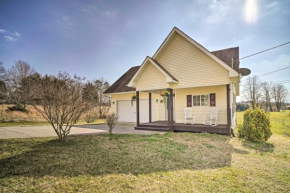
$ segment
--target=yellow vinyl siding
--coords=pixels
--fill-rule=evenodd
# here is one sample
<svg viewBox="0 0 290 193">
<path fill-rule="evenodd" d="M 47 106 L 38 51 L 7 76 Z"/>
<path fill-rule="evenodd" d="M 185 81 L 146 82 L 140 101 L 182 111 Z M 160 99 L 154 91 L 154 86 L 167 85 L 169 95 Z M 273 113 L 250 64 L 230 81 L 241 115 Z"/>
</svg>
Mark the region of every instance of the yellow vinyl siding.
<svg viewBox="0 0 290 193">
<path fill-rule="evenodd" d="M 184 108 L 187 108 L 187 103 L 186 96 L 189 95 L 202 95 L 206 94 L 215 93 L 216 95 L 216 105 L 219 109 L 218 120 L 218 124 L 227 124 L 227 102 L 226 89 L 226 85 L 222 85 L 220 86 L 198 87 L 194 88 L 180 89 L 176 89 L 175 92 L 175 121 L 178 123 L 184 123 Z M 193 106 L 192 109 L 193 113 L 196 117 L 196 123 L 203 123 L 203 119 L 204 115 L 209 115 L 211 106 Z"/>
<path fill-rule="evenodd" d="M 173 87 L 178 88 L 208 86 L 226 84 L 230 83 L 229 72 L 223 67 L 199 49 L 185 39 L 181 36 L 176 33 L 171 41 L 155 59 L 176 78 L 179 82 Z"/>
<path fill-rule="evenodd" d="M 162 99 L 163 101 L 163 97 L 158 94 L 153 97 L 155 97 L 155 101 L 156 105 L 155 106 L 155 117 L 156 119 L 154 120 L 166 120 L 166 110 L 164 100 L 162 104 L 161 101 Z M 158 99 L 158 103 L 156 103 L 156 100 L 157 99 Z"/>
<path fill-rule="evenodd" d="M 168 88 L 169 86 L 169 85 L 166 81 L 166 77 L 153 65 L 150 62 L 145 68 L 143 72 L 137 81 L 136 90 L 148 90 L 161 89 Z"/>
</svg>

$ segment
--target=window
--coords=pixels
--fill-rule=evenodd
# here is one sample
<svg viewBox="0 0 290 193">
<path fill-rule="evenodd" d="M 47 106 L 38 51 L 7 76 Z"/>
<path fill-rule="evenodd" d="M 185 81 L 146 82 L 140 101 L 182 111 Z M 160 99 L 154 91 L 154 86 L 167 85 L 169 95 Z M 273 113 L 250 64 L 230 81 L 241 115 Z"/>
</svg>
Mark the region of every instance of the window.
<svg viewBox="0 0 290 193">
<path fill-rule="evenodd" d="M 192 97 L 192 106 L 209 106 L 209 95 L 195 95 L 193 96 Z"/>
<path fill-rule="evenodd" d="M 209 96 L 207 95 L 201 95 L 201 106 L 208 106 L 209 102 Z"/>
<path fill-rule="evenodd" d="M 193 96 L 193 105 L 191 106 L 200 106 L 200 95 L 197 95 Z"/>
</svg>

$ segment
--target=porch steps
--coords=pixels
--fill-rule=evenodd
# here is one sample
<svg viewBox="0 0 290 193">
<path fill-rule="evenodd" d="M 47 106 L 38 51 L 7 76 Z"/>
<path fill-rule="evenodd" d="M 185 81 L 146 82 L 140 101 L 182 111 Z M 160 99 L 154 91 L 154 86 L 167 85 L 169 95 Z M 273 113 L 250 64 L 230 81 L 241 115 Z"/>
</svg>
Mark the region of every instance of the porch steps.
<svg viewBox="0 0 290 193">
<path fill-rule="evenodd" d="M 164 126 L 158 125 L 159 126 L 153 125 L 155 126 L 145 125 L 140 125 L 136 127 L 135 126 L 135 130 L 142 130 L 157 131 L 169 131 L 169 127 L 168 126 Z"/>
</svg>

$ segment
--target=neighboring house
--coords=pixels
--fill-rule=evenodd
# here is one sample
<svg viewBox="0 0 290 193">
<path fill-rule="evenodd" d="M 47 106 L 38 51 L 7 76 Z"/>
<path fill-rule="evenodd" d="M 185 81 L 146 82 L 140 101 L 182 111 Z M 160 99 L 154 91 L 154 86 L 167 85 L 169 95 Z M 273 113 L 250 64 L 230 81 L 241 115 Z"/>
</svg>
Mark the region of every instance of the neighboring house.
<svg viewBox="0 0 290 193">
<path fill-rule="evenodd" d="M 112 85 L 105 93 L 111 96 L 111 112 L 117 113 L 120 122 L 133 122 L 137 123 L 136 129 L 160 130 L 183 131 L 204 132 L 225 134 L 229 135 L 231 131 L 230 129 L 235 127 L 236 102 L 236 98 L 239 94 L 239 84 L 240 80 L 239 67 L 239 48 L 237 47 L 211 52 L 192 39 L 175 26 L 168 36 L 156 52 L 152 57 L 147 56 L 141 66 L 136 66 L 131 68 Z M 209 115 L 212 108 L 218 109 L 217 126 L 203 125 L 204 115 Z M 184 114 L 185 108 L 191 108 L 192 114 L 195 115 L 195 124 L 185 124 Z M 160 94 L 166 91 L 171 93 L 165 102 Z M 133 93 L 137 93 L 138 99 L 131 106 L 131 98 Z"/>
</svg>

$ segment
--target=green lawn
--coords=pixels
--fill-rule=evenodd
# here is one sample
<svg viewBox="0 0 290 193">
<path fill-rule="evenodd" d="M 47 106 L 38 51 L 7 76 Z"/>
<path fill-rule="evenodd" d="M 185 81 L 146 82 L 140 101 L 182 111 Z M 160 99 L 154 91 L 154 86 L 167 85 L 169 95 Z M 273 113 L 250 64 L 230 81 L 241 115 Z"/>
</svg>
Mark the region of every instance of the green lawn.
<svg viewBox="0 0 290 193">
<path fill-rule="evenodd" d="M 178 133 L 168 133 L 164 135 L 112 135 L 71 136 L 66 143 L 60 143 L 54 138 L 11 139 L 7 140 L 0 140 L 0 192 L 290 192 L 290 138 L 284 135 L 284 130 L 275 122 L 284 115 L 274 113 L 272 117 L 273 134 L 268 143 L 258 144 L 242 141 L 236 138 L 228 138 L 227 136 L 208 134 Z"/>
</svg>

